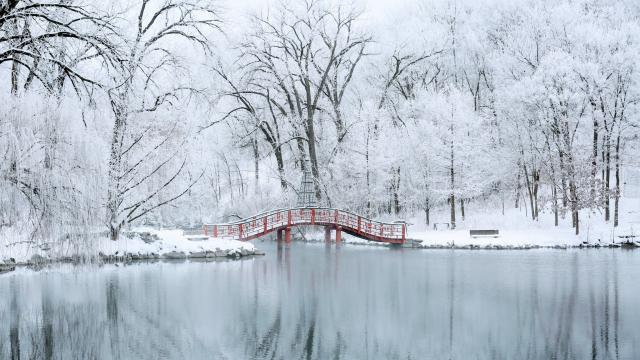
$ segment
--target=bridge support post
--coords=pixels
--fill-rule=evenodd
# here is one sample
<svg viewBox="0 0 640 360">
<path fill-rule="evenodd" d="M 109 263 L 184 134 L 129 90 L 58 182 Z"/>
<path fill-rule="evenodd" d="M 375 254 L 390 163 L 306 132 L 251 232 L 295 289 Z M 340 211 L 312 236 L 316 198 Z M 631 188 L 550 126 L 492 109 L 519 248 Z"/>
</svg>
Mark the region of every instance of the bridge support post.
<svg viewBox="0 0 640 360">
<path fill-rule="evenodd" d="M 338 226 L 337 226 L 335 230 L 335 236 L 336 244 L 337 244 L 341 243 L 342 239 L 341 238 L 341 231 L 342 227 Z"/>
<path fill-rule="evenodd" d="M 324 239 L 326 243 L 330 243 L 331 241 L 331 228 L 329 227 L 325 227 L 325 234 Z"/>
<path fill-rule="evenodd" d="M 283 230 L 281 229 L 280 229 L 276 231 L 277 233 L 277 241 L 278 243 L 282 242 L 283 238 L 283 233 L 282 235 Z"/>
<path fill-rule="evenodd" d="M 290 243 L 291 241 L 291 227 L 288 227 L 284 230 L 285 234 L 285 241 L 286 243 Z"/>
</svg>

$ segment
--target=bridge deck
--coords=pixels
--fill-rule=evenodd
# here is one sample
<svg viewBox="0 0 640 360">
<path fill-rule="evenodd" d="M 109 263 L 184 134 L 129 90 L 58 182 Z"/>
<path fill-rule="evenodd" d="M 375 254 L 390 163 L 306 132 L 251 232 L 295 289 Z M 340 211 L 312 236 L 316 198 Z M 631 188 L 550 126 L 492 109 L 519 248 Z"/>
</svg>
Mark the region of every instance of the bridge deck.
<svg viewBox="0 0 640 360">
<path fill-rule="evenodd" d="M 214 237 L 244 240 L 252 240 L 278 230 L 289 229 L 293 226 L 314 225 L 340 229 L 351 235 L 372 241 L 401 244 L 405 242 L 406 232 L 406 224 L 401 222 L 393 223 L 386 223 L 372 220 L 345 210 L 330 208 L 296 208 L 292 209 L 280 209 L 256 215 L 249 218 L 226 224 L 207 224 L 203 226 L 204 233 Z"/>
</svg>

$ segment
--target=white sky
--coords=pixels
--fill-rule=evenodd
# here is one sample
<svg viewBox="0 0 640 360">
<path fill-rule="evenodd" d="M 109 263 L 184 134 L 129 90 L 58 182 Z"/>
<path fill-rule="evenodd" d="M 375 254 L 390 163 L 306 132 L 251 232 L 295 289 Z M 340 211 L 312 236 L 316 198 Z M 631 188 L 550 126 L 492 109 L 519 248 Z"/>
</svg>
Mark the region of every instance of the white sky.
<svg viewBox="0 0 640 360">
<path fill-rule="evenodd" d="M 427 0 L 425 1 L 415 0 L 352 0 L 357 7 L 363 8 L 367 17 L 374 21 L 377 21 L 386 17 L 392 13 L 399 13 L 399 10 L 410 10 L 411 7 L 417 7 L 419 3 L 427 4 L 434 1 Z M 227 20 L 235 22 L 235 19 L 251 13 L 277 6 L 281 0 L 218 0 L 221 5 L 227 10 L 225 11 Z"/>
<path fill-rule="evenodd" d="M 428 7 L 435 4 L 441 4 L 450 0 L 351 0 L 357 9 L 362 10 L 361 23 L 368 28 L 367 32 L 372 33 L 376 41 L 380 43 L 407 43 L 403 39 L 415 39 L 415 33 L 420 31 L 414 22 L 421 20 L 416 15 L 421 7 Z M 245 32 L 243 28 L 248 22 L 249 16 L 265 12 L 271 9 L 276 9 L 282 0 L 217 0 L 223 11 L 224 31 L 230 41 L 239 40 L 235 37 Z M 348 4 L 349 0 L 327 0 L 342 4 Z M 456 0 L 460 1 L 472 1 L 470 0 Z"/>
<path fill-rule="evenodd" d="M 368 32 L 372 33 L 377 41 L 381 43 L 405 44 L 421 38 L 435 38 L 439 36 L 432 33 L 432 28 L 426 25 L 429 21 L 428 17 L 432 12 L 431 8 L 439 8 L 439 14 L 444 9 L 454 4 L 463 5 L 458 9 L 465 8 L 484 13 L 481 18 L 493 17 L 495 10 L 516 6 L 521 3 L 532 0 L 325 0 L 329 3 L 333 2 L 343 4 L 351 2 L 359 9 L 363 11 L 361 19 L 368 28 Z M 217 0 L 218 4 L 223 8 L 224 28 L 225 33 L 233 38 L 235 34 L 243 33 L 242 27 L 247 23 L 248 16 L 257 14 L 270 9 L 275 9 L 283 0 Z M 464 11 L 458 14 L 464 19 Z M 292 2 L 302 0 L 284 0 Z M 430 34 L 419 34 L 426 31 Z M 553 0 L 538 0 L 542 1 L 555 1 Z"/>
<path fill-rule="evenodd" d="M 483 0 L 479 1 L 473 0 L 350 0 L 358 7 L 364 8 L 366 16 L 375 22 L 404 14 L 412 14 L 420 7 L 428 7 L 445 3 L 454 3 L 463 4 L 486 8 L 494 5 L 503 6 L 520 2 L 524 0 Z M 271 7 L 275 7 L 282 0 L 218 0 L 218 3 L 227 9 L 227 14 L 230 18 L 253 11 L 257 11 Z M 333 0 L 337 3 L 344 3 L 349 1 Z"/>
</svg>

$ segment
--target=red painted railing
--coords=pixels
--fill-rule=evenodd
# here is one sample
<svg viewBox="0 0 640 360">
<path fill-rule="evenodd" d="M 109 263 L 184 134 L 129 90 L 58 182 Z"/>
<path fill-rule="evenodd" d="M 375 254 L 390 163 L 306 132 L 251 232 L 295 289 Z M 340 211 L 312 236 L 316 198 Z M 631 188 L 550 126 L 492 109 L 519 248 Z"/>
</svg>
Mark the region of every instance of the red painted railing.
<svg viewBox="0 0 640 360">
<path fill-rule="evenodd" d="M 302 225 L 315 225 L 331 227 L 340 227 L 342 231 L 358 237 L 373 241 L 392 243 L 404 243 L 406 235 L 406 224 L 402 222 L 390 223 L 385 223 L 369 219 L 344 210 L 328 208 L 296 208 L 294 209 L 281 209 L 268 212 L 235 222 L 223 224 L 207 224 L 203 226 L 204 234 L 219 238 L 228 238 L 242 240 L 250 240 L 260 237 L 277 230 Z"/>
</svg>

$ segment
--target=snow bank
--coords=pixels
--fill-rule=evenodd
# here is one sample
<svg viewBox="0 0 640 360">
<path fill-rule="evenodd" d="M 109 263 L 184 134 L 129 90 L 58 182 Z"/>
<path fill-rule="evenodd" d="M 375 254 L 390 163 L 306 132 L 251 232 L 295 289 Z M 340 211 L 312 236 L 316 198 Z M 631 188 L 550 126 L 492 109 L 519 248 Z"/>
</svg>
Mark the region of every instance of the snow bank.
<svg viewBox="0 0 640 360">
<path fill-rule="evenodd" d="M 184 235 L 184 230 L 165 230 L 139 229 L 132 234 L 137 235 L 146 233 L 158 236 L 158 240 L 148 243 L 138 236 L 131 238 L 126 237 L 116 242 L 103 238 L 101 238 L 98 244 L 98 251 L 105 255 L 112 255 L 124 253 L 140 254 L 151 253 L 162 255 L 172 252 L 179 251 L 190 253 L 221 250 L 225 251 L 238 250 L 255 251 L 254 245 L 248 242 L 233 240 L 221 239 L 196 235 L 190 236 Z"/>
<path fill-rule="evenodd" d="M 503 215 L 500 207 L 477 207 L 473 204 L 468 207 L 466 220 L 458 220 L 457 230 L 434 230 L 425 226 L 422 218 L 411 219 L 416 225 L 408 227 L 407 238 L 420 240 L 423 247 L 467 247 L 471 246 L 483 248 L 500 247 L 528 248 L 533 247 L 572 247 L 584 245 L 595 246 L 606 246 L 612 244 L 619 244 L 628 240 L 640 240 L 640 198 L 625 198 L 621 200 L 620 225 L 614 228 L 613 221 L 605 222 L 601 213 L 586 209 L 580 212 L 580 234 L 575 236 L 575 231 L 571 226 L 571 220 L 569 215 L 559 219 L 557 228 L 554 224 L 553 214 L 546 212 L 541 213 L 539 220 L 533 221 L 526 213 L 526 207 L 506 209 Z M 472 238 L 469 234 L 470 229 L 494 229 L 499 230 L 500 236 L 496 238 L 488 237 L 482 237 Z M 433 213 L 431 223 L 447 223 L 449 215 L 447 207 Z M 635 238 L 623 238 L 626 236 L 635 236 Z"/>
<path fill-rule="evenodd" d="M 24 240 L 20 241 L 19 235 L 4 231 L 0 236 L 4 240 L 0 240 L 0 262 L 9 263 L 11 258 L 18 264 L 54 261 L 89 261 L 99 259 L 110 261 L 149 259 L 163 258 L 168 259 L 234 257 L 264 254 L 251 243 L 234 240 L 221 239 L 195 235 L 191 236 L 185 235 L 183 230 L 160 230 L 145 228 L 138 228 L 123 235 L 119 241 L 112 241 L 103 236 L 86 237 L 78 239 L 66 239 L 55 243 L 43 245 Z"/>
</svg>

